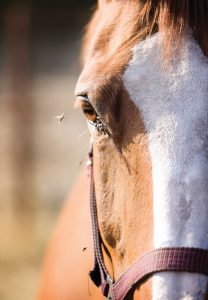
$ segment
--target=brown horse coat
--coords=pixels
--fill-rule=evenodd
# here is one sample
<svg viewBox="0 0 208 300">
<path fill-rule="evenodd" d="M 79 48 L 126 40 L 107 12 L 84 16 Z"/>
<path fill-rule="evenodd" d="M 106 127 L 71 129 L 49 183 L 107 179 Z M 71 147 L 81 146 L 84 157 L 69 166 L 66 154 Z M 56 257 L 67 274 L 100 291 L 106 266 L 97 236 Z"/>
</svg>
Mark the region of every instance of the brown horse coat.
<svg viewBox="0 0 208 300">
<path fill-rule="evenodd" d="M 46 254 L 46 259 L 43 266 L 37 300 L 96 300 L 103 299 L 99 289 L 95 287 L 93 283 L 89 279 L 88 274 L 93 264 L 93 250 L 91 230 L 90 212 L 89 207 L 88 182 L 89 180 L 86 175 L 86 171 L 84 171 L 78 179 L 72 192 L 60 217 Z"/>
</svg>

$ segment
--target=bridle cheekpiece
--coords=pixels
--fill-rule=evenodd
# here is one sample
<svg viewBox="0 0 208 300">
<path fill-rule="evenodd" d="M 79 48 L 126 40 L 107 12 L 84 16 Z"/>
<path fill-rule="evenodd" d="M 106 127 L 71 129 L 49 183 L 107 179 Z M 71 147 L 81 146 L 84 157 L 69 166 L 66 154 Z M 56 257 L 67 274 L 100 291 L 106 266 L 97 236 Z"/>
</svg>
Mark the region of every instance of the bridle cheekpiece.
<svg viewBox="0 0 208 300">
<path fill-rule="evenodd" d="M 100 287 L 103 295 L 110 300 L 124 300 L 129 292 L 133 290 L 135 286 L 139 286 L 152 275 L 159 272 L 187 272 L 204 274 L 208 276 L 208 250 L 198 248 L 180 247 L 168 247 L 155 249 L 148 252 L 141 257 L 132 265 L 115 281 L 111 277 L 108 272 L 104 263 L 101 248 L 101 238 L 98 225 L 98 221 L 96 199 L 93 172 L 93 151 L 91 146 L 91 148 L 87 165 L 89 169 L 90 185 L 90 204 L 92 224 L 94 251 L 94 269 L 89 273 L 90 277 L 96 286 Z"/>
</svg>

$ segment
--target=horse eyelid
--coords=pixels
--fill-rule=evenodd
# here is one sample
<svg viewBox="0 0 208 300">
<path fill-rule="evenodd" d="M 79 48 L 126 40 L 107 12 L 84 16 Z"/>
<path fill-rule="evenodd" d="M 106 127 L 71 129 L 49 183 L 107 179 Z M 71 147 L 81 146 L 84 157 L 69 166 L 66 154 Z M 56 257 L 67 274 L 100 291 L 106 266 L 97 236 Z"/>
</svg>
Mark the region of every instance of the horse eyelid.
<svg viewBox="0 0 208 300">
<path fill-rule="evenodd" d="M 96 129 L 98 132 L 103 133 L 106 135 L 110 136 L 109 130 L 108 129 L 102 118 L 99 113 L 98 113 L 89 99 L 87 95 L 79 95 L 78 97 L 77 95 L 77 100 L 79 107 L 83 108 L 83 106 L 81 105 L 85 104 L 91 106 L 93 110 L 94 110 L 97 115 L 96 121 L 88 120 L 89 124 L 93 125 Z"/>
<path fill-rule="evenodd" d="M 77 100 L 80 102 L 89 102 L 90 104 L 90 101 L 87 95 L 88 94 L 82 94 L 84 95 L 79 95 L 77 96 Z"/>
<path fill-rule="evenodd" d="M 101 117 L 98 116 L 96 120 L 97 121 L 92 121 L 88 120 L 89 124 L 93 125 L 96 129 L 97 131 L 106 135 L 110 136 L 110 132 L 109 132 L 108 128 L 104 122 Z"/>
</svg>

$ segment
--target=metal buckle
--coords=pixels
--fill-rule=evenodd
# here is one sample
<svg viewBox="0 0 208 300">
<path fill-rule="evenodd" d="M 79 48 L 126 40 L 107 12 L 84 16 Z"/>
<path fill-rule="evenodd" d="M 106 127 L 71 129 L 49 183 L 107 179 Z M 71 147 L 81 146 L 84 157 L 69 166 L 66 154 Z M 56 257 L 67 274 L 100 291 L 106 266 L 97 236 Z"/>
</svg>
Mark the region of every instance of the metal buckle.
<svg viewBox="0 0 208 300">
<path fill-rule="evenodd" d="M 111 292 L 111 288 L 113 284 L 113 282 L 112 278 L 108 275 L 107 274 L 106 280 L 109 286 L 108 293 L 107 297 L 105 298 L 108 300 L 112 300 Z"/>
</svg>

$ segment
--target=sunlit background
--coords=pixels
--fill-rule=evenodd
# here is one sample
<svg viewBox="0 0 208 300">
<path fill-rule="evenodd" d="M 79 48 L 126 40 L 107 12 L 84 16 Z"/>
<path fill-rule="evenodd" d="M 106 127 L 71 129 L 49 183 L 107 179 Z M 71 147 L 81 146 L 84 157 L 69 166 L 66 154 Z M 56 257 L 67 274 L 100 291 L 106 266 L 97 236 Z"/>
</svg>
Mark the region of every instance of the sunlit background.
<svg viewBox="0 0 208 300">
<path fill-rule="evenodd" d="M 1 0 L 0 5 L 0 151 L 0 300 L 30 300 L 35 299 L 41 264 L 45 249 L 58 215 L 70 189 L 76 177 L 80 171 L 87 152 L 88 144 L 88 136 L 84 119 L 80 111 L 73 108 L 74 102 L 74 89 L 80 68 L 79 61 L 79 52 L 84 26 L 89 18 L 95 1 L 91 0 L 62 0 L 6 1 Z M 60 124 L 55 116 L 65 113 L 65 118 Z"/>
</svg>

